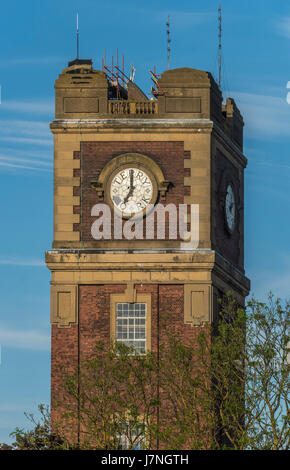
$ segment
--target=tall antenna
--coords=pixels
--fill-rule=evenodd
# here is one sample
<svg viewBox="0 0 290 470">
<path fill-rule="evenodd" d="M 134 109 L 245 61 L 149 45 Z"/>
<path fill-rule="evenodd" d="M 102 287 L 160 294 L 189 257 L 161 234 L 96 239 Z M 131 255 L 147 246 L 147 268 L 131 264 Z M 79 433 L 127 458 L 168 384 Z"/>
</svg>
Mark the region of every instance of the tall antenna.
<svg viewBox="0 0 290 470">
<path fill-rule="evenodd" d="M 77 14 L 77 59 L 79 59 L 79 32 L 78 17 L 78 12 Z"/>
<path fill-rule="evenodd" d="M 166 32 L 167 36 L 167 70 L 169 70 L 169 66 L 170 50 L 171 50 L 170 47 L 171 40 L 170 35 L 170 18 L 168 15 L 168 20 L 166 24 L 167 28 Z"/>
<path fill-rule="evenodd" d="M 219 6 L 218 13 L 218 29 L 219 47 L 219 60 L 218 58 L 219 66 L 219 79 L 218 81 L 219 87 L 221 90 L 221 76 L 222 70 L 221 72 L 222 66 L 222 42 L 221 44 L 222 38 L 222 19 L 221 6 Z"/>
</svg>

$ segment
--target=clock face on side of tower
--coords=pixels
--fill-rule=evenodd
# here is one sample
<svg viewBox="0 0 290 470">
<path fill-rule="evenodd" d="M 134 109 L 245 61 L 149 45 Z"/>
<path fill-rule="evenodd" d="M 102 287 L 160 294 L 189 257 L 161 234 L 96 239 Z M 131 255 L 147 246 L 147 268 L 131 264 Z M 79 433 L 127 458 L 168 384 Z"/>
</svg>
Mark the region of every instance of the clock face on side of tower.
<svg viewBox="0 0 290 470">
<path fill-rule="evenodd" d="M 225 216 L 226 226 L 229 232 L 232 234 L 235 228 L 236 218 L 236 205 L 234 192 L 233 188 L 231 184 L 228 184 L 226 189 L 225 202 L 224 209 L 225 207 Z"/>
<path fill-rule="evenodd" d="M 133 164 L 129 166 L 115 170 L 108 182 L 108 192 L 107 196 L 111 204 L 118 214 L 125 218 L 133 216 L 137 217 L 143 215 L 149 204 L 155 204 L 157 193 L 155 178 L 148 169 Z"/>
</svg>

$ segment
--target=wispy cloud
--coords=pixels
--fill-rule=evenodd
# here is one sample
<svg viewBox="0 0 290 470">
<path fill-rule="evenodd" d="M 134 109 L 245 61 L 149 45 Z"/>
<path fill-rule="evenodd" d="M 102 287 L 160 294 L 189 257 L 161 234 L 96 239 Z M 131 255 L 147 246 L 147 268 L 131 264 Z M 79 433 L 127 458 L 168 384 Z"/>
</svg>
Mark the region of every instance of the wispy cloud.
<svg viewBox="0 0 290 470">
<path fill-rule="evenodd" d="M 50 342 L 49 333 L 47 332 L 36 330 L 18 330 L 12 329 L 5 327 L 0 326 L 0 343 L 2 347 L 22 349 L 26 349 L 42 351 L 49 351 L 50 347 Z"/>
<path fill-rule="evenodd" d="M 269 288 L 277 295 L 283 298 L 290 299 L 290 275 L 289 271 L 283 273 L 280 276 L 278 275 L 270 280 L 269 281 Z"/>
<path fill-rule="evenodd" d="M 276 20 L 275 21 L 275 28 L 278 33 L 279 34 L 285 37 L 290 38 L 290 16 L 286 16 L 284 17 L 280 17 Z"/>
<path fill-rule="evenodd" d="M 3 156 L 11 158 L 22 158 L 37 159 L 52 162 L 53 160 L 53 152 L 52 152 L 48 149 L 39 149 L 33 150 L 29 149 L 25 150 L 23 147 L 19 148 L 15 148 L 3 147 L 2 146 L 0 155 Z"/>
<path fill-rule="evenodd" d="M 279 170 L 281 169 L 286 170 L 286 175 L 288 170 L 290 170 L 290 165 L 288 162 L 288 156 L 285 160 L 285 155 L 274 155 L 271 153 L 267 153 L 267 149 L 257 148 L 253 148 L 246 146 L 244 150 L 246 155 L 249 160 L 249 166 L 247 172 L 251 172 L 256 165 L 259 165 L 267 167 L 272 167 L 274 171 L 275 169 Z M 256 168 L 254 171 L 256 172 Z"/>
<path fill-rule="evenodd" d="M 7 162 L 0 162 L 0 167 L 3 168 L 10 168 L 16 170 L 18 169 L 32 171 L 42 171 L 46 172 L 53 171 L 47 168 L 43 168 L 30 166 L 28 165 L 14 164 Z"/>
<path fill-rule="evenodd" d="M 44 146 L 48 146 L 52 145 L 52 141 L 48 139 L 41 139 L 25 137 L 7 136 L 1 136 L 0 134 L 0 142 L 6 142 L 22 144 L 30 144 Z"/>
<path fill-rule="evenodd" d="M 47 56 L 49 57 L 18 57 L 6 59 L 2 59 L 0 66 L 0 68 L 6 68 L 8 67 L 22 65 L 20 66 L 31 65 L 50 65 L 54 63 L 56 64 L 61 62 L 65 63 L 66 62 L 64 58 L 58 57 L 51 57 Z"/>
<path fill-rule="evenodd" d="M 36 171 L 52 171 L 52 157 L 49 159 L 49 151 L 44 149 L 52 148 L 52 138 L 49 129 L 48 122 L 12 119 L 10 120 L 0 120 L 0 143 L 4 144 L 5 148 L 0 154 L 0 169 L 6 168 Z M 34 150 L 30 150 L 33 145 Z M 42 149 L 36 151 L 38 147 Z M 10 148 L 9 144 L 12 144 Z"/>
<path fill-rule="evenodd" d="M 23 155 L 23 144 L 27 146 L 32 146 L 48 147 L 52 146 L 52 139 L 47 122 L 38 121 L 16 120 L 0 120 L 0 142 L 16 145 L 22 144 L 21 150 Z M 13 154 L 15 150 L 10 148 L 7 152 L 0 154 L 1 166 L 9 166 L 13 167 L 16 165 L 23 166 L 23 163 L 29 164 L 28 166 L 35 165 L 37 162 L 37 167 L 45 165 L 42 163 L 38 162 L 32 157 L 33 152 L 29 155 L 33 158 L 25 159 L 14 156 Z M 26 149 L 26 156 L 28 152 Z"/>
<path fill-rule="evenodd" d="M 51 114 L 54 112 L 54 104 L 53 100 L 43 100 L 31 101 L 11 100 L 5 101 L 7 100 L 2 100 L 0 107 L 0 112 L 1 110 L 8 111 L 14 111 L 25 113 Z"/>
<path fill-rule="evenodd" d="M 284 203 L 290 203 L 290 195 L 287 191 L 280 187 L 273 187 L 272 184 L 273 184 L 272 180 L 259 177 L 255 172 L 249 173 L 249 171 L 245 179 L 250 180 L 255 184 L 248 185 L 251 191 L 254 191 L 261 194 L 261 192 L 271 194 L 273 197 L 273 199 L 279 199 Z"/>
<path fill-rule="evenodd" d="M 3 168 L 9 168 L 17 170 L 18 169 L 32 171 L 42 171 L 49 172 L 50 170 L 46 168 L 35 167 L 31 166 L 18 164 L 14 164 L 7 162 L 0 162 L 0 167 Z"/>
<path fill-rule="evenodd" d="M 247 273 L 252 280 L 252 293 L 260 299 L 265 299 L 270 291 L 272 291 L 274 295 L 284 299 L 290 299 L 290 256 L 284 253 L 280 253 L 276 250 L 275 262 L 264 266 L 259 269 L 255 266 L 251 266 Z"/>
<path fill-rule="evenodd" d="M 42 267 L 45 265 L 43 260 L 36 258 L 21 258 L 13 256 L 0 256 L 0 265 L 18 266 L 21 267 Z"/>
<path fill-rule="evenodd" d="M 27 136 L 31 136 L 48 138 L 50 135 L 49 125 L 48 122 L 16 119 L 9 120 L 0 120 L 0 135 L 5 135 L 10 134 L 20 136 L 22 135 Z"/>
<path fill-rule="evenodd" d="M 20 164 L 18 165 L 27 164 L 33 164 L 45 167 L 52 167 L 52 165 L 49 161 L 45 161 L 37 159 L 29 159 L 13 157 L 10 155 L 6 155 L 0 154 L 0 164 L 6 165 L 4 164 L 11 164 Z"/>
<path fill-rule="evenodd" d="M 286 96 L 287 92 L 285 83 L 285 95 L 282 97 L 266 95 L 253 94 L 241 92 L 230 92 L 230 96 L 234 97 L 244 117 L 246 125 L 245 131 L 248 136 L 255 137 L 283 137 L 290 137 L 290 106 L 286 100 Z"/>
<path fill-rule="evenodd" d="M 267 296 L 270 291 L 275 295 L 283 299 L 290 299 L 290 275 L 289 270 L 281 270 L 280 268 L 279 272 L 275 273 L 271 270 L 259 274 L 255 269 L 251 274 L 250 270 L 248 274 L 252 281 L 252 287 L 251 292 L 260 300 L 266 299 Z"/>
<path fill-rule="evenodd" d="M 255 165 L 256 164 L 264 166 L 269 166 L 275 168 L 280 169 L 280 168 L 284 170 L 290 170 L 290 165 L 287 165 L 275 162 L 276 163 L 264 161 L 255 161 Z"/>
</svg>

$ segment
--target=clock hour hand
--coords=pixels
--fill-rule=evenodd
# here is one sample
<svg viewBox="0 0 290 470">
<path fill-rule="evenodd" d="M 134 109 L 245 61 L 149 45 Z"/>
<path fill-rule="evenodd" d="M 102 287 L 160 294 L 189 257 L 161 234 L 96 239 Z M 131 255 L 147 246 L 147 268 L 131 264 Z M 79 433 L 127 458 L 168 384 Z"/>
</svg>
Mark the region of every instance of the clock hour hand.
<svg viewBox="0 0 290 470">
<path fill-rule="evenodd" d="M 126 204 L 129 198 L 130 197 L 131 197 L 134 191 L 135 187 L 134 186 L 130 188 L 129 192 L 125 198 L 123 202 L 125 204 Z"/>
<path fill-rule="evenodd" d="M 129 198 L 130 197 L 131 197 L 135 188 L 133 185 L 134 179 L 134 170 L 131 169 L 130 172 L 130 187 L 129 192 L 125 198 L 123 202 L 125 204 L 126 204 Z"/>
</svg>

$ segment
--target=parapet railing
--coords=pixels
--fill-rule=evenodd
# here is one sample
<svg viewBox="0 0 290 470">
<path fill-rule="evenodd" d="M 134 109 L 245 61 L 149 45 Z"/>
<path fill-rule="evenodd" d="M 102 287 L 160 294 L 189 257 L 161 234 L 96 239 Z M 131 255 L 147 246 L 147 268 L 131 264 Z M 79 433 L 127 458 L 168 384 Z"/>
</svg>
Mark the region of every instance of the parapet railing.
<svg viewBox="0 0 290 470">
<path fill-rule="evenodd" d="M 113 100 L 108 102 L 108 113 L 114 115 L 151 115 L 158 114 L 158 103 L 152 100 L 144 101 L 135 101 L 117 100 Z"/>
</svg>

